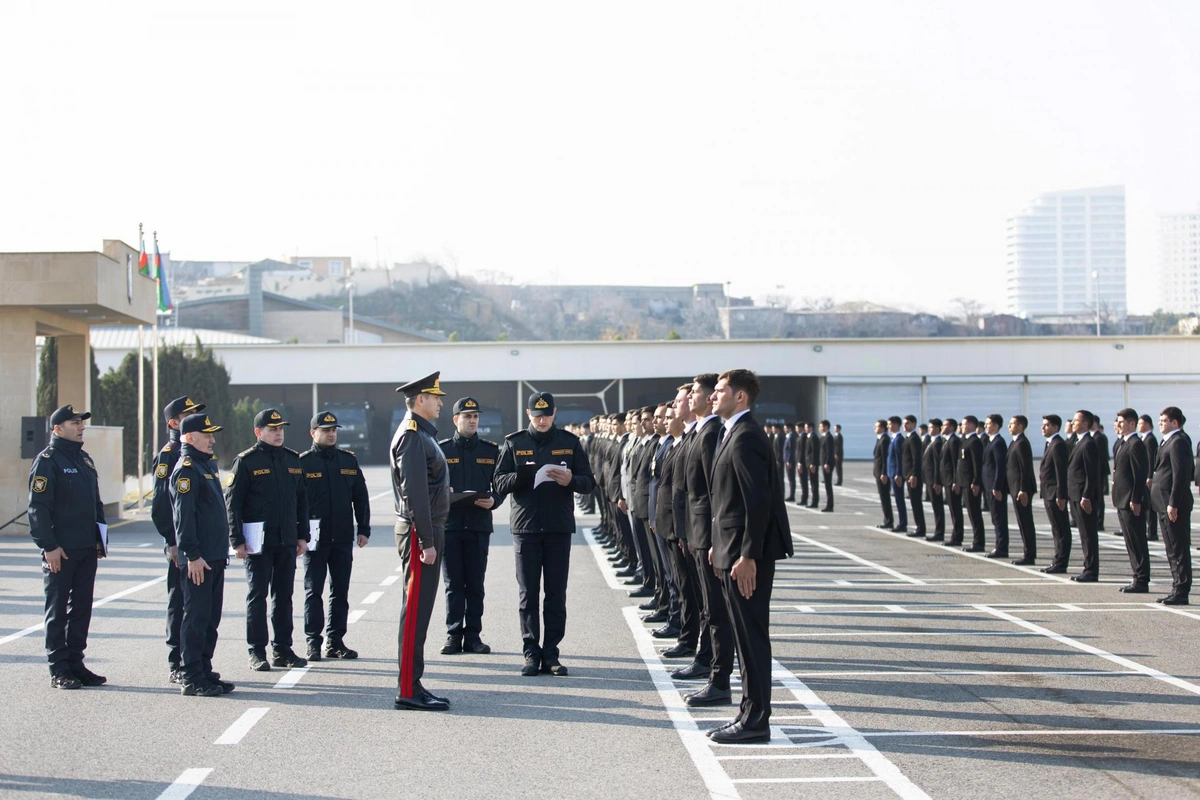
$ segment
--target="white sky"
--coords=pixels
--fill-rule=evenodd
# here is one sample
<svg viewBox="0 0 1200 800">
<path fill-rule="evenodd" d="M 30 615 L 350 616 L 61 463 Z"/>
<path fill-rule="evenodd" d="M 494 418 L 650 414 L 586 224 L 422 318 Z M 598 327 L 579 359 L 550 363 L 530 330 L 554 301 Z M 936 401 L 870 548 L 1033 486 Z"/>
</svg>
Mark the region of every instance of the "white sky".
<svg viewBox="0 0 1200 800">
<path fill-rule="evenodd" d="M 104 237 L 135 243 L 140 220 L 177 259 L 253 260 L 297 254 L 347 254 L 362 260 L 401 260 L 422 254 L 465 272 L 501 271 L 521 282 L 669 284 L 730 281 L 737 294 L 758 294 L 783 284 L 785 294 L 871 300 L 941 312 L 959 294 L 1002 309 L 1005 219 L 1041 191 L 1120 183 L 1127 187 L 1129 300 L 1134 313 L 1155 308 L 1156 213 L 1197 209 L 1200 192 L 1200 2 L 1041 2 L 515 3 L 169 3 L 159 2 L 8 2 L 0 9 L 0 251 L 96 250 Z"/>
</svg>

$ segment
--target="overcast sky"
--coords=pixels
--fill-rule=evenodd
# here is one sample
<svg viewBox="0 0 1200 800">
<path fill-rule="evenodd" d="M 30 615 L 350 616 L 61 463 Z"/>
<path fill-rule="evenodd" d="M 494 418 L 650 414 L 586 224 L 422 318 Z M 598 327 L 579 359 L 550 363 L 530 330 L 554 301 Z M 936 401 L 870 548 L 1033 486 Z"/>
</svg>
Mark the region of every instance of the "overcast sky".
<svg viewBox="0 0 1200 800">
<path fill-rule="evenodd" d="M 736 294 L 825 295 L 942 311 L 960 294 L 1002 309 L 1005 219 L 1042 191 L 1120 183 L 1127 187 L 1129 299 L 1133 313 L 1155 308 L 1156 214 L 1200 208 L 1200 2 L 1047 2 L 511 3 L 162 3 L 3 3 L 0 11 L 0 251 L 97 250 L 105 237 L 135 243 L 140 220 L 177 259 L 231 260 L 348 254 L 361 261 L 403 260 L 423 254 L 463 273 L 503 272 L 520 282 L 675 284 L 730 281 Z"/>
</svg>

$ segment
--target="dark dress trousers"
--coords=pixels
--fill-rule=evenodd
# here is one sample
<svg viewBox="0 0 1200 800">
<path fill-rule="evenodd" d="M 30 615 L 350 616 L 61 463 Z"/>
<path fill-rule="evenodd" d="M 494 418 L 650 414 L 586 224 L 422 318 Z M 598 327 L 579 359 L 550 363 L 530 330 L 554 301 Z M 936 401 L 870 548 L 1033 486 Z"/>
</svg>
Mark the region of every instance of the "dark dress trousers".
<svg viewBox="0 0 1200 800">
<path fill-rule="evenodd" d="M 984 451 L 983 472 L 983 495 L 992 520 L 995 539 L 995 552 L 1001 555 L 1007 555 L 1009 542 L 1007 503 L 1008 488 L 1007 475 L 1007 445 L 1003 437 L 998 434 L 990 439 Z M 998 499 L 993 492 L 1001 493 Z"/>
<path fill-rule="evenodd" d="M 795 501 L 796 477 L 796 471 L 795 452 L 798 435 L 794 432 L 790 432 L 785 436 L 784 445 L 784 458 L 788 492 L 786 500 L 790 502 Z"/>
<path fill-rule="evenodd" d="M 789 525 L 782 495 L 774 491 L 779 481 L 767 438 L 751 413 L 746 412 L 735 421 L 717 447 L 711 479 L 713 521 L 712 565 L 721 577 L 726 605 L 732 623 L 740 664 L 743 697 L 736 719 L 746 730 L 763 731 L 770 727 L 772 658 L 769 631 L 769 611 L 776 560 L 789 557 L 793 551 Z M 742 597 L 730 570 L 740 558 L 752 559 L 756 564 L 756 588 L 749 598 Z"/>
<path fill-rule="evenodd" d="M 1147 449 L 1147 458 L 1148 468 L 1146 504 L 1150 505 L 1149 491 L 1157 461 L 1159 443 L 1152 431 L 1144 434 L 1138 434 L 1142 439 Z M 1158 515 L 1150 507 L 1146 514 L 1147 540 L 1158 540 Z"/>
<path fill-rule="evenodd" d="M 820 468 L 819 464 L 820 448 L 819 435 L 816 431 L 808 435 L 805 444 L 807 476 L 810 496 L 808 506 L 814 508 L 819 506 L 819 492 Z"/>
<path fill-rule="evenodd" d="M 961 485 L 957 490 L 953 489 L 957 485 L 956 471 L 961 458 L 962 442 L 958 434 L 950 434 L 942 444 L 940 472 L 943 485 L 943 497 L 951 518 L 951 536 L 949 544 L 962 544 L 964 528 Z"/>
<path fill-rule="evenodd" d="M 834 439 L 831 433 L 827 432 L 821 436 L 820 447 L 820 462 L 818 470 L 823 482 L 826 496 L 825 510 L 832 512 L 834 508 L 834 501 L 832 489 L 834 472 L 836 465 L 836 451 Z"/>
<path fill-rule="evenodd" d="M 1150 568 L 1146 529 L 1146 521 L 1151 512 L 1147 505 L 1148 493 L 1146 482 L 1149 473 L 1148 452 L 1145 444 L 1139 436 L 1132 434 L 1123 440 L 1118 438 L 1114 457 L 1111 490 L 1112 501 L 1117 512 L 1133 574 L 1133 583 L 1145 587 L 1150 581 Z M 1137 505 L 1140 511 L 1135 514 L 1130 505 Z"/>
<path fill-rule="evenodd" d="M 1173 595 L 1186 598 L 1190 593 L 1192 579 L 1190 547 L 1191 535 L 1190 525 L 1194 499 L 1191 492 L 1191 486 L 1195 478 L 1195 464 L 1192 457 L 1192 444 L 1186 433 L 1180 430 L 1163 440 L 1160 444 L 1151 493 L 1153 509 L 1158 514 L 1162 537 L 1172 575 Z M 1173 523 L 1168 517 L 1168 507 L 1177 509 L 1177 520 Z"/>
<path fill-rule="evenodd" d="M 1033 501 L 1037 491 L 1037 482 L 1034 471 L 1031 446 L 1026 435 L 1023 433 L 1016 436 L 1007 450 L 1006 475 L 1008 493 L 1011 497 L 1023 548 L 1023 558 L 1027 560 L 1037 560 L 1036 531 L 1033 510 Z M 1026 499 L 1023 504 L 1018 497 L 1025 492 Z"/>
<path fill-rule="evenodd" d="M 982 509 L 983 494 L 985 490 L 982 474 L 983 452 L 983 443 L 978 435 L 968 435 L 964 439 L 956 472 L 956 479 L 965 502 L 968 517 L 973 532 L 972 548 L 982 550 L 985 544 L 985 539 Z M 973 487 L 979 488 L 979 493 L 973 492 Z"/>
<path fill-rule="evenodd" d="M 844 441 L 842 434 L 836 432 L 832 434 L 835 445 L 835 468 L 836 478 L 835 485 L 841 486 L 843 482 Z"/>
<path fill-rule="evenodd" d="M 464 436 L 456 431 L 453 436 L 438 442 L 447 461 L 451 488 L 458 492 L 480 492 L 493 499 L 492 509 L 484 509 L 472 503 L 465 506 L 451 507 L 446 524 L 445 551 L 442 555 L 442 573 L 445 596 L 447 635 L 470 646 L 480 641 L 485 597 L 485 580 L 489 554 L 490 536 L 493 530 L 493 510 L 504 500 L 503 496 L 493 491 L 492 480 L 499 454 L 499 445 L 478 435 Z"/>
<path fill-rule="evenodd" d="M 888 477 L 887 463 L 888 449 L 891 440 L 887 433 L 878 434 L 873 453 L 872 475 L 877 489 L 883 514 L 882 524 L 889 528 L 894 526 L 891 483 Z"/>
<path fill-rule="evenodd" d="M 1098 575 L 1099 568 L 1098 539 L 1098 510 L 1101 493 L 1102 470 L 1096 442 L 1090 434 L 1079 437 L 1069 457 L 1067 475 L 1067 488 L 1072 510 L 1080 535 L 1083 562 L 1082 573 L 1088 576 Z M 1082 505 L 1084 499 L 1090 500 L 1092 508 L 1090 513 L 1084 511 Z"/>
<path fill-rule="evenodd" d="M 925 488 L 925 498 L 930 504 L 934 515 L 935 527 L 932 540 L 943 540 L 945 532 L 945 498 L 948 488 L 942 485 L 941 474 L 941 464 L 944 441 L 940 436 L 934 436 L 925 447 L 922 459 L 922 477 Z"/>
<path fill-rule="evenodd" d="M 1072 544 L 1067 504 L 1069 499 L 1067 490 L 1068 452 L 1068 444 L 1062 437 L 1056 434 L 1048 439 L 1041 461 L 1039 473 L 1040 491 L 1047 516 L 1049 520 L 1054 547 L 1054 555 L 1050 568 L 1057 571 L 1065 570 L 1068 566 Z M 1064 508 L 1059 508 L 1059 501 L 1064 502 Z"/>
<path fill-rule="evenodd" d="M 181 663 L 180 632 L 183 610 L 183 590 L 180 578 L 181 570 L 170 557 L 170 548 L 178 545 L 172 515 L 172 506 L 169 491 L 170 477 L 179 459 L 181 443 L 178 429 L 168 428 L 168 441 L 156 457 L 153 468 L 154 478 L 154 493 L 151 509 L 151 517 L 156 529 L 165 541 L 164 553 L 167 565 L 166 643 L 168 647 L 168 663 L 172 671 L 179 670 Z"/>
</svg>

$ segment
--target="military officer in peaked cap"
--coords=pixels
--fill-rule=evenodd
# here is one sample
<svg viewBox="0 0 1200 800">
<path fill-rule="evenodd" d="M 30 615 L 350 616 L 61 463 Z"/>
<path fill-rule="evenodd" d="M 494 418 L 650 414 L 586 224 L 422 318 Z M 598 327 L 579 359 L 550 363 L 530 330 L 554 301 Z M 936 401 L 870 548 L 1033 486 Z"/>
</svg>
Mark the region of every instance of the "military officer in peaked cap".
<svg viewBox="0 0 1200 800">
<path fill-rule="evenodd" d="M 305 555 L 305 606 L 304 619 L 308 661 L 321 661 L 322 629 L 325 625 L 323 593 L 327 573 L 330 583 L 328 625 L 324 633 L 324 657 L 350 659 L 357 658 L 358 653 L 344 644 L 348 621 L 348 594 L 352 568 L 354 546 L 364 547 L 370 538 L 370 503 L 365 479 L 353 452 L 337 447 L 338 419 L 331 411 L 322 411 L 313 416 L 310 425 L 313 446 L 300 456 L 308 499 L 310 520 L 318 523 L 308 544 L 308 551 Z"/>
<path fill-rule="evenodd" d="M 180 565 L 177 554 L 177 540 L 173 521 L 172 504 L 169 489 L 171 476 L 180 456 L 180 424 L 186 416 L 204 411 L 206 406 L 185 396 L 174 399 L 167 404 L 163 411 L 167 427 L 168 441 L 157 455 L 154 462 L 154 493 L 151 509 L 151 517 L 156 529 L 165 541 L 164 551 L 167 563 L 167 580 L 166 643 L 168 647 L 169 678 L 172 683 L 182 683 L 180 640 L 180 627 L 183 610 L 183 591 L 180 579 Z"/>
<path fill-rule="evenodd" d="M 307 497 L 298 453 L 284 446 L 284 426 L 290 425 L 277 409 L 267 408 L 258 413 L 254 421 L 254 431 L 258 441 L 235 458 L 226 481 L 230 542 L 239 558 L 245 559 L 248 589 L 246 629 L 250 666 L 254 671 L 269 671 L 272 666 L 292 668 L 306 666 L 308 662 L 293 652 L 293 587 L 297 558 L 305 552 L 310 535 Z M 272 602 L 271 625 L 274 631 L 272 660 L 268 663 L 265 650 L 268 642 L 267 611 L 268 595 Z M 257 550 L 248 547 L 247 534 L 256 532 L 262 540 Z"/>
<path fill-rule="evenodd" d="M 424 670 L 424 645 L 438 585 L 439 560 L 444 551 L 450 496 L 449 472 L 445 457 L 437 442 L 435 421 L 440 414 L 445 393 L 440 389 L 440 372 L 435 373 L 397 388 L 405 395 L 406 413 L 394 435 L 390 448 L 390 466 L 397 517 L 395 528 L 396 543 L 403 564 L 404 582 L 398 639 L 399 661 L 398 689 L 394 704 L 397 709 L 444 710 L 449 708 L 449 699 L 429 693 L 421 683 Z"/>
<path fill-rule="evenodd" d="M 498 444 L 478 436 L 479 404 L 473 397 L 462 397 L 453 406 L 454 435 L 438 442 L 448 464 L 451 488 L 455 493 L 478 492 L 478 496 L 450 509 L 446 529 L 446 540 L 442 563 L 446 595 L 447 641 L 440 652 L 447 655 L 465 651 L 480 654 L 490 653 L 490 647 L 481 640 L 485 574 L 487 566 L 490 535 L 493 530 L 492 510 L 503 500 L 502 496 L 494 492 L 492 482 L 499 451 Z"/>
<path fill-rule="evenodd" d="M 182 439 L 177 462 L 169 479 L 169 491 L 183 599 L 180 629 L 181 671 L 181 695 L 211 697 L 231 692 L 235 687 L 213 670 L 212 664 L 222 612 L 225 573 L 228 562 L 228 520 L 214 449 L 214 434 L 223 429 L 203 414 L 189 414 L 178 425 Z"/>
<path fill-rule="evenodd" d="M 92 416 L 89 412 L 78 412 L 70 405 L 64 405 L 51 414 L 52 434 L 50 444 L 34 459 L 29 478 L 28 518 L 31 536 L 42 552 L 42 566 L 45 596 L 45 640 L 53 689 L 72 689 L 105 684 L 106 678 L 92 672 L 83 663 L 92 610 L 97 560 L 105 555 L 101 525 L 106 525 L 94 462 L 82 448 L 86 420 Z"/>
</svg>

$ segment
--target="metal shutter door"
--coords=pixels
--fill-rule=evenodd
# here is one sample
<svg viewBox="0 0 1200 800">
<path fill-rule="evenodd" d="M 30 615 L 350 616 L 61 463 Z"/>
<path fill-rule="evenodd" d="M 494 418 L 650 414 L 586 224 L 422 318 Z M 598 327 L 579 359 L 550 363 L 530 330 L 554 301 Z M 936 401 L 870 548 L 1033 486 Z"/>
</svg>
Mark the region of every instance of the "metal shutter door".
<svg viewBox="0 0 1200 800">
<path fill-rule="evenodd" d="M 919 384 L 835 383 L 831 378 L 827 384 L 827 416 L 832 424 L 841 424 L 844 441 L 844 458 L 849 459 L 872 459 L 875 443 L 874 424 L 877 419 L 894 415 L 917 414 L 920 408 L 920 388 Z"/>
<path fill-rule="evenodd" d="M 1061 416 L 1064 424 L 1062 434 L 1067 437 L 1066 423 L 1080 408 L 1086 408 L 1099 416 L 1111 443 L 1113 438 L 1112 422 L 1117 412 L 1124 407 L 1124 384 L 1120 382 L 1035 382 L 1030 380 L 1028 397 L 1029 437 L 1035 459 L 1041 457 L 1045 447 L 1045 441 L 1040 434 L 1042 415 L 1052 413 Z"/>
</svg>

